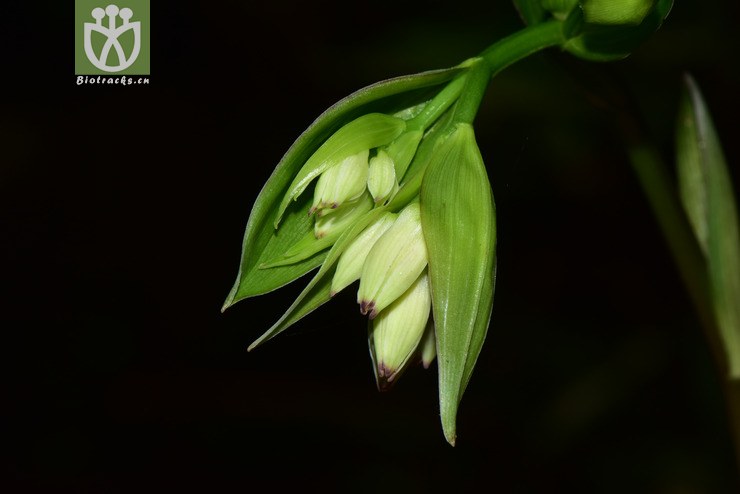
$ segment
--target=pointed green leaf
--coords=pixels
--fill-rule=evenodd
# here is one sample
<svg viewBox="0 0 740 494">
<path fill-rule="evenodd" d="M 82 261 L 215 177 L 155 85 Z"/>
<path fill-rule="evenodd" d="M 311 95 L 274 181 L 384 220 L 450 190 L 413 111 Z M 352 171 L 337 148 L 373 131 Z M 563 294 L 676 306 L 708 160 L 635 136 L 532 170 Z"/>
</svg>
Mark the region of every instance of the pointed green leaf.
<svg viewBox="0 0 740 494">
<path fill-rule="evenodd" d="M 307 196 L 297 203 L 297 207 L 291 209 L 287 215 L 280 230 L 274 230 L 271 226 L 262 230 L 259 237 L 254 239 L 255 243 L 252 257 L 248 259 L 251 263 L 250 269 L 240 272 L 240 278 L 234 286 L 224 307 L 228 307 L 233 301 L 270 292 L 301 276 L 322 263 L 326 253 L 315 251 L 298 262 L 270 269 L 260 269 L 262 265 L 280 257 L 301 239 L 308 235 L 313 235 L 313 226 L 311 218 L 307 216 L 306 211 L 310 204 L 311 198 Z"/>
<path fill-rule="evenodd" d="M 331 288 L 332 276 L 341 255 L 355 237 L 388 210 L 384 207 L 378 207 L 368 212 L 342 234 L 328 253 L 325 260 L 320 269 L 280 319 L 262 335 L 249 346 L 248 350 L 252 350 L 266 341 L 283 332 L 299 320 L 331 299 Z"/>
<path fill-rule="evenodd" d="M 425 172 L 420 193 L 421 219 L 429 257 L 429 273 L 432 292 L 434 322 L 436 330 L 439 380 L 440 410 L 443 429 L 448 442 L 454 445 L 456 436 L 456 418 L 458 406 L 478 355 L 487 329 L 493 294 L 493 271 L 496 233 L 493 198 L 485 167 L 476 143 L 472 126 L 459 123 L 453 133 L 440 143 Z"/>
<path fill-rule="evenodd" d="M 728 362 L 728 372 L 732 378 L 740 378 L 740 237 L 736 202 L 732 186 L 732 180 L 719 139 L 706 104 L 698 87 L 690 76 L 686 76 L 684 92 L 679 109 L 676 141 L 677 151 L 677 166 L 681 198 L 698 241 L 706 258 L 711 288 L 711 297 L 717 322 Z"/>
<path fill-rule="evenodd" d="M 273 224 L 279 205 L 295 175 L 323 142 L 345 123 L 367 113 L 378 112 L 392 114 L 425 101 L 438 90 L 439 86 L 449 81 L 464 68 L 456 67 L 440 70 L 436 70 L 385 80 L 358 90 L 335 104 L 319 116 L 293 144 L 280 161 L 256 199 L 246 226 L 242 247 L 241 260 L 235 283 L 225 301 L 223 310 L 243 299 L 272 291 L 292 281 L 318 266 L 322 262 L 323 254 L 316 255 L 302 263 L 274 271 L 268 276 L 263 273 L 257 273 L 260 265 L 268 259 L 277 257 L 277 248 L 274 254 L 266 255 L 262 251 L 270 244 L 276 248 L 275 239 L 276 235 Z M 301 224 L 293 226 L 301 233 L 291 232 L 286 236 L 299 238 L 310 229 Z M 306 211 L 300 200 L 285 213 L 293 211 Z M 285 230 L 288 219 L 284 218 L 281 230 Z"/>
</svg>

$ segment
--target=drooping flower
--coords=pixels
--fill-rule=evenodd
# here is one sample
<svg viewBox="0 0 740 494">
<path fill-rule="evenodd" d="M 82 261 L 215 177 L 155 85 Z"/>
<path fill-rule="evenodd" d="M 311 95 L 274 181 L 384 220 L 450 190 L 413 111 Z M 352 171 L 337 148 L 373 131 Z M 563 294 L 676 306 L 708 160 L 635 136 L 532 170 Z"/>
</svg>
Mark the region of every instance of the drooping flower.
<svg viewBox="0 0 740 494">
<path fill-rule="evenodd" d="M 431 304 L 431 296 L 427 273 L 423 272 L 406 291 L 389 306 L 380 312 L 372 322 L 371 339 L 371 351 L 375 354 L 376 376 L 379 389 L 384 390 L 389 389 L 417 353 L 419 345 L 425 332 L 430 314 Z"/>
<path fill-rule="evenodd" d="M 332 296 L 360 278 L 362 272 L 363 266 L 368 254 L 376 242 L 394 223 L 398 215 L 390 212 L 386 212 L 354 239 L 344 251 L 338 261 L 335 273 L 332 279 L 331 290 Z"/>
<path fill-rule="evenodd" d="M 454 444 L 454 421 L 459 400 L 484 337 L 493 285 L 468 284 L 461 271 L 481 280 L 492 275 L 491 231 L 481 237 L 491 219 L 490 186 L 480 172 L 482 164 L 469 149 L 478 150 L 468 131 L 455 120 L 456 112 L 452 110 L 477 62 L 471 60 L 451 71 L 392 83 L 395 93 L 392 97 L 380 86 L 390 112 L 377 111 L 383 106 L 363 92 L 325 119 L 319 119 L 294 145 L 265 185 L 248 221 L 239 276 L 223 308 L 244 298 L 271 291 L 318 267 L 317 273 L 282 317 L 250 346 L 250 350 L 280 333 L 357 281 L 357 299 L 361 312 L 369 317 L 369 342 L 379 389 L 388 389 L 415 362 L 428 368 L 438 355 L 440 379 L 440 406 L 446 438 Z M 409 91 L 417 100 L 391 110 L 399 94 Z M 464 169 L 463 179 L 454 176 L 439 178 L 441 168 Z M 480 208 L 462 220 L 471 202 Z M 371 105 L 374 110 L 364 113 L 352 105 Z M 447 307 L 460 316 L 454 321 L 446 316 Z M 469 167 L 474 171 L 475 183 L 468 182 Z M 460 346 L 461 340 L 473 343 L 468 349 Z M 481 292 L 469 297 L 468 289 Z M 323 124 L 336 119 L 342 124 Z"/>
<path fill-rule="evenodd" d="M 394 223 L 377 241 L 370 250 L 363 266 L 358 293 L 358 300 L 362 314 L 368 314 L 371 319 L 405 292 L 416 280 L 427 265 L 426 245 L 422 231 L 419 203 L 415 202 L 403 209 Z"/>
</svg>

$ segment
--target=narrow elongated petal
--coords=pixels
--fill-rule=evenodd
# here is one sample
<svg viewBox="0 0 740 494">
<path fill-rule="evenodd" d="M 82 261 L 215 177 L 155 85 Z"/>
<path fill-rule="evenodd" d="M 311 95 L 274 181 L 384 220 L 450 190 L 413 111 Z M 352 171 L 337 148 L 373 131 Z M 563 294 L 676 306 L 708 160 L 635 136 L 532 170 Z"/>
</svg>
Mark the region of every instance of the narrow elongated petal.
<svg viewBox="0 0 740 494">
<path fill-rule="evenodd" d="M 331 290 L 332 296 L 360 278 L 363 266 L 368 254 L 375 243 L 391 226 L 397 218 L 397 214 L 388 212 L 382 215 L 379 219 L 369 226 L 349 244 L 344 252 L 339 259 L 335 273 L 332 281 Z"/>
<path fill-rule="evenodd" d="M 707 262 L 711 299 L 717 324 L 726 356 L 728 374 L 735 379 L 740 378 L 740 236 L 737 207 L 732 181 L 721 144 L 705 102 L 698 87 L 692 78 L 687 76 L 685 82 L 685 89 L 678 116 L 678 127 L 676 135 L 678 175 L 682 201 Z"/>
<path fill-rule="evenodd" d="M 368 150 L 366 149 L 356 154 L 349 156 L 336 165 L 331 167 L 321 174 L 317 182 L 314 194 L 314 199 L 310 213 L 320 208 L 337 208 L 347 201 L 356 200 L 365 190 L 368 177 Z"/>
<path fill-rule="evenodd" d="M 458 407 L 487 331 L 493 294 L 493 274 L 496 232 L 493 199 L 485 167 L 476 144 L 472 126 L 459 123 L 452 134 L 439 145 L 425 172 L 420 194 L 421 218 L 429 256 L 429 271 L 437 345 L 441 421 L 447 441 L 454 445 L 456 438 L 456 418 Z"/>
<path fill-rule="evenodd" d="M 369 314 L 371 319 L 405 292 L 416 280 L 427 265 L 427 253 L 421 226 L 419 204 L 414 202 L 402 210 L 394 223 L 378 240 L 369 252 L 363 267 L 358 294 L 358 301 L 362 314 Z"/>
<path fill-rule="evenodd" d="M 392 385 L 416 352 L 425 330 L 430 313 L 431 301 L 427 273 L 423 272 L 406 292 L 405 292 L 388 307 L 379 313 L 378 317 L 373 322 L 373 335 L 378 386 L 382 390 L 388 389 Z"/>
</svg>

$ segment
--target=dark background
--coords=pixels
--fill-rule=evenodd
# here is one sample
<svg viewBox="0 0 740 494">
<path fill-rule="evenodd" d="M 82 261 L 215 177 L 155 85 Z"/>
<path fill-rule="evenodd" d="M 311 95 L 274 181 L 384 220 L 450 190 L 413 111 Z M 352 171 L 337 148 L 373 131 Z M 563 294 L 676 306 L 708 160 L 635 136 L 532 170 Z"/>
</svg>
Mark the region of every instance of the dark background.
<svg viewBox="0 0 740 494">
<path fill-rule="evenodd" d="M 740 490 L 721 387 L 699 325 L 631 169 L 612 117 L 596 108 L 553 53 L 537 55 L 507 70 L 491 83 L 475 128 L 496 197 L 499 228 L 498 282 L 489 336 L 460 409 L 458 447 L 446 445 L 439 424 L 435 370 L 411 369 L 390 393 L 376 392 L 366 344 L 365 325 L 350 290 L 253 353 L 245 348 L 283 313 L 306 280 L 219 312 L 237 272 L 243 230 L 257 192 L 292 141 L 329 105 L 357 89 L 384 78 L 454 65 L 522 26 L 512 5 L 504 2 L 287 2 L 153 3 L 150 87 L 78 87 L 74 85 L 72 2 L 30 12 L 22 5 L 5 6 L 3 90 L 0 109 L 0 271 L 3 379 L 2 476 L 11 492 L 251 491 L 269 485 L 273 491 L 378 492 L 560 492 L 731 493 Z M 678 0 L 664 27 L 625 61 L 584 65 L 630 88 L 667 163 L 672 163 L 674 120 L 683 71 L 691 71 L 706 96 L 737 183 L 738 8 L 737 1 Z"/>
</svg>

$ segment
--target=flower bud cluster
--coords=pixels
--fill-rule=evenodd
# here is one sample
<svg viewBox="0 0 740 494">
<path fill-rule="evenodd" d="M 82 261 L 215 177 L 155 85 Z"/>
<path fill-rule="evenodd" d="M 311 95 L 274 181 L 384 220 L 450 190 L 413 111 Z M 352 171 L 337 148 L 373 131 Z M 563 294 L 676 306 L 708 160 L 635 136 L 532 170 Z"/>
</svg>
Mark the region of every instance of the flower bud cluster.
<svg viewBox="0 0 740 494">
<path fill-rule="evenodd" d="M 378 386 L 381 390 L 388 389 L 414 358 L 419 357 L 427 368 L 435 356 L 433 328 L 430 323 L 431 299 L 427 271 L 427 253 L 420 220 L 420 210 L 418 202 L 413 202 L 397 214 L 386 213 L 354 239 L 341 256 L 332 283 L 333 294 L 359 279 L 359 287 L 357 297 L 361 312 L 372 320 L 370 343 L 374 356 Z M 431 333 L 431 341 L 427 338 L 421 346 L 425 333 Z"/>
<path fill-rule="evenodd" d="M 374 156 L 369 158 L 370 150 L 366 149 L 356 154 L 351 155 L 329 168 L 320 175 L 316 183 L 312 205 L 308 211 L 310 215 L 315 215 L 314 234 L 316 238 L 322 238 L 332 232 L 340 232 L 353 223 L 359 216 L 368 211 L 375 205 L 381 205 L 391 198 L 399 190 L 398 182 L 396 178 L 394 161 L 384 149 L 377 149 Z"/>
</svg>

